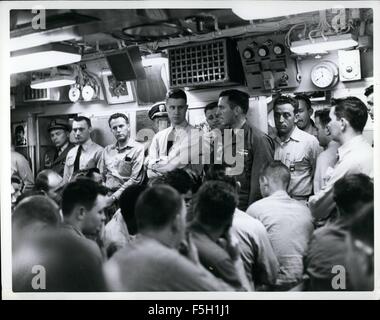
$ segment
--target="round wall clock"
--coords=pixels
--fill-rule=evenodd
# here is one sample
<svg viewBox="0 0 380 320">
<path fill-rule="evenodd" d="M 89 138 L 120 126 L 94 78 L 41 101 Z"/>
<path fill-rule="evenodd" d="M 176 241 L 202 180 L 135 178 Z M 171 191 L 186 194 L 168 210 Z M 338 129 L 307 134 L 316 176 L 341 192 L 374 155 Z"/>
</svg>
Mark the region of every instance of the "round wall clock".
<svg viewBox="0 0 380 320">
<path fill-rule="evenodd" d="M 329 61 L 322 61 L 317 64 L 312 68 L 310 76 L 311 78 L 312 83 L 319 88 L 326 88 L 334 86 L 338 81 L 338 74 L 339 76 L 338 67 L 333 62 Z"/>
</svg>

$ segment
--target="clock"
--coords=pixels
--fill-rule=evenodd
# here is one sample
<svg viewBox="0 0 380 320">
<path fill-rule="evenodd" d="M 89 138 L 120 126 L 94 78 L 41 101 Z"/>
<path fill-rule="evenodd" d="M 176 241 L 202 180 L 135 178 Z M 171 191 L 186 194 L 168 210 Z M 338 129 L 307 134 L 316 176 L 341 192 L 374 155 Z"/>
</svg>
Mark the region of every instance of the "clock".
<svg viewBox="0 0 380 320">
<path fill-rule="evenodd" d="M 312 83 L 317 87 L 322 89 L 334 86 L 338 81 L 338 74 L 339 76 L 338 68 L 333 62 L 329 61 L 322 61 L 318 63 L 312 68 L 310 76 Z"/>
</svg>

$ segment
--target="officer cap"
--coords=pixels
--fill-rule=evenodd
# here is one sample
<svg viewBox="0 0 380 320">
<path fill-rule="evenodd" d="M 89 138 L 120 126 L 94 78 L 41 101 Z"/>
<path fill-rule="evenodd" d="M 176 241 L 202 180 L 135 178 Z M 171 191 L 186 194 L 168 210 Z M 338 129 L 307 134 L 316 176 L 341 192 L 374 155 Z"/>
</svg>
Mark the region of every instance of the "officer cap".
<svg viewBox="0 0 380 320">
<path fill-rule="evenodd" d="M 53 119 L 50 123 L 48 130 L 49 132 L 54 129 L 62 129 L 70 132 L 71 128 L 68 122 L 64 119 Z"/>
<path fill-rule="evenodd" d="M 152 120 L 156 117 L 161 117 L 166 116 L 167 118 L 168 114 L 166 108 L 165 102 L 161 101 L 154 104 L 152 106 L 148 113 L 149 118 Z"/>
</svg>

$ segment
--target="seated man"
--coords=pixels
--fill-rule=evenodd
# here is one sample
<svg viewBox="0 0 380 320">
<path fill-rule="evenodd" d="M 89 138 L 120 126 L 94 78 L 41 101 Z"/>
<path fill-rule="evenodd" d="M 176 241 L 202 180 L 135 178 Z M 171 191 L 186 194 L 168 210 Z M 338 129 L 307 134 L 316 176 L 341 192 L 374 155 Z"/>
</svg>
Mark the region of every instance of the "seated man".
<svg viewBox="0 0 380 320">
<path fill-rule="evenodd" d="M 264 226 L 261 222 L 242 211 L 236 208 L 233 216 L 232 227 L 232 232 L 239 241 L 240 254 L 248 279 L 255 290 L 265 289 L 266 285 L 271 285 L 275 283 L 277 276 L 279 267 L 277 259 L 269 239 L 268 234 Z M 226 175 L 226 170 L 218 165 L 211 165 L 205 176 L 205 181 L 222 181 L 229 184 L 238 192 L 239 185 L 234 177 Z"/>
<path fill-rule="evenodd" d="M 95 182 L 87 178 L 81 178 L 68 184 L 63 191 L 62 198 L 62 211 L 64 219 L 63 229 L 64 229 L 71 234 L 82 239 L 82 242 L 87 244 L 87 246 L 92 248 L 94 252 L 98 254 L 99 262 L 101 262 L 102 258 L 100 250 L 95 241 L 88 239 L 89 238 L 96 239 L 102 228 L 105 220 L 105 213 L 107 189 Z"/>
<path fill-rule="evenodd" d="M 280 269 L 274 290 L 287 290 L 296 285 L 301 281 L 303 272 L 303 257 L 306 252 L 308 243 L 313 230 L 313 226 L 311 214 L 309 209 L 299 201 L 291 198 L 286 191 L 290 180 L 290 174 L 288 168 L 279 161 L 275 161 L 263 168 L 260 178 L 260 188 L 264 199 L 257 201 L 248 208 L 247 213 L 253 217 L 261 221 L 267 230 L 272 244 L 273 249 L 280 265 Z"/>
<path fill-rule="evenodd" d="M 32 235 L 40 232 L 43 230 L 51 228 L 56 229 L 62 221 L 59 212 L 59 208 L 56 203 L 46 196 L 40 195 L 35 195 L 24 198 L 17 204 L 12 215 L 12 238 L 13 250 L 17 247 L 19 243 L 26 241 L 27 242 Z"/>
<path fill-rule="evenodd" d="M 209 181 L 204 183 L 198 191 L 195 202 L 195 207 L 196 213 L 195 220 L 189 225 L 189 230 L 199 253 L 200 262 L 213 274 L 238 290 L 252 290 L 251 286 L 245 272 L 243 263 L 240 256 L 238 239 L 232 236 L 231 228 L 234 214 L 238 201 L 238 196 L 235 190 L 229 185 L 220 181 Z"/>
<path fill-rule="evenodd" d="M 348 252 L 346 257 L 346 261 L 351 284 L 353 290 L 374 291 L 374 204 L 372 203 L 367 205 L 355 215 L 348 225 Z"/>
<path fill-rule="evenodd" d="M 113 291 L 233 291 L 231 287 L 213 276 L 199 264 L 197 255 L 190 238 L 185 239 L 185 206 L 182 198 L 177 191 L 170 187 L 161 185 L 148 188 L 139 198 L 136 205 L 136 217 L 139 234 L 136 240 L 115 253 L 105 265 L 104 269 L 108 288 Z M 183 255 L 178 252 L 181 242 Z"/>
<path fill-rule="evenodd" d="M 35 233 L 29 241 L 24 243 L 14 252 L 12 262 L 12 290 L 18 292 L 99 292 L 106 291 L 101 265 L 97 263 L 97 257 L 79 238 L 73 237 L 65 232 L 60 232 L 57 230 L 46 230 L 43 232 Z"/>
<path fill-rule="evenodd" d="M 334 197 L 338 212 L 338 218 L 333 222 L 316 230 L 311 239 L 305 260 L 305 267 L 306 273 L 310 278 L 309 290 L 316 291 L 320 291 L 337 290 L 333 286 L 333 279 L 336 274 L 333 270 L 334 266 L 342 266 L 348 271 L 346 259 L 348 251 L 347 242 L 347 231 L 348 221 L 364 206 L 372 202 L 374 195 L 374 187 L 369 177 L 363 174 L 356 174 L 343 177 L 334 184 Z M 352 289 L 350 281 L 350 274 L 346 271 L 346 278 L 347 282 L 339 289 Z"/>
</svg>

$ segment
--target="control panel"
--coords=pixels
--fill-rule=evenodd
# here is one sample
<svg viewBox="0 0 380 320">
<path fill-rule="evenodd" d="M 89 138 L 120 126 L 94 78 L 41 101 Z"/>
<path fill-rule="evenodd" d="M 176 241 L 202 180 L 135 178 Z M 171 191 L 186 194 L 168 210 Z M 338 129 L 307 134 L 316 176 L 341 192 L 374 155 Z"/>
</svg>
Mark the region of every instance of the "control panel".
<svg viewBox="0 0 380 320">
<path fill-rule="evenodd" d="M 279 34 L 281 35 L 257 36 L 248 37 L 238 41 L 238 46 L 248 86 L 252 90 L 258 92 L 267 92 L 276 89 L 282 89 L 295 88 L 298 86 L 301 79 L 300 75 L 298 74 L 296 61 L 290 57 L 291 52 L 285 45 L 285 34 Z"/>
</svg>

